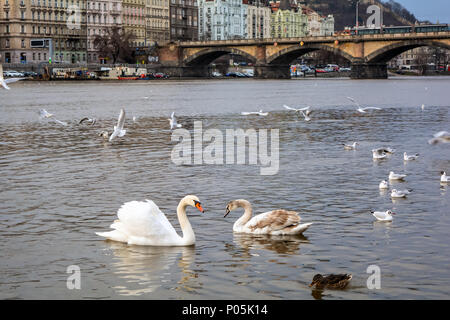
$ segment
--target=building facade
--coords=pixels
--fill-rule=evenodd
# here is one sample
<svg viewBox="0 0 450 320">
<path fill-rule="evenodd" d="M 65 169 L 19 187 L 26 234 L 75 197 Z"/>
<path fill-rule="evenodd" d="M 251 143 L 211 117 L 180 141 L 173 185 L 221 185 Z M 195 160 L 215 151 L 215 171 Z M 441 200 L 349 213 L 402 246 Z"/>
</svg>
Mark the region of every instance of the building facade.
<svg viewBox="0 0 450 320">
<path fill-rule="evenodd" d="M 87 37 L 86 20 L 86 1 L 76 0 L 0 0 L 0 45 L 1 63 L 37 63 L 50 62 L 81 63 L 87 61 L 86 50 Z"/>
<path fill-rule="evenodd" d="M 243 39 L 247 38 L 247 5 L 241 0 L 198 0 L 199 12 L 199 40 L 218 40 L 239 39 Z"/>
<path fill-rule="evenodd" d="M 259 0 L 248 3 L 247 10 L 247 38 L 251 39 L 255 39 L 270 38 L 271 34 L 270 24 L 271 18 L 271 9 L 263 2 Z M 246 0 L 244 0 L 245 4 Z"/>
<path fill-rule="evenodd" d="M 131 45 L 136 48 L 140 47 L 144 47 L 146 43 L 146 0 L 122 0 L 122 23 L 124 32 L 133 34 L 133 37 L 131 41 Z"/>
<path fill-rule="evenodd" d="M 146 41 L 146 45 L 149 46 L 155 45 L 156 43 L 160 45 L 166 43 L 170 40 L 169 21 L 169 10 L 170 12 L 169 0 L 146 0 Z"/>
<path fill-rule="evenodd" d="M 170 41 L 193 41 L 198 40 L 198 11 L 197 0 L 170 0 Z"/>
<path fill-rule="evenodd" d="M 272 11 L 271 16 L 271 37 L 276 38 L 303 37 L 308 34 L 308 17 L 302 11 L 296 3 L 292 3 L 288 0 L 282 0 L 279 2 L 271 2 L 271 7 Z"/>
<path fill-rule="evenodd" d="M 94 43 L 95 38 L 98 36 L 105 36 L 110 28 L 116 27 L 121 28 L 122 26 L 122 0 L 100 0 L 92 1 L 88 0 L 87 3 L 86 15 L 87 25 L 87 59 L 89 63 L 96 63 L 103 62 L 103 58 L 99 53 Z"/>
</svg>

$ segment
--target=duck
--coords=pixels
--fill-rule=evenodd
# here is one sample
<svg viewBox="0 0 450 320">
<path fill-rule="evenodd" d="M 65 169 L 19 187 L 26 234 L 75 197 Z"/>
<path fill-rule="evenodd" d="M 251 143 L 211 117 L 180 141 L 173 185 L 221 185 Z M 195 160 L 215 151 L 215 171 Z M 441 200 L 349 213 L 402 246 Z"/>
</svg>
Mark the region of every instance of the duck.
<svg viewBox="0 0 450 320">
<path fill-rule="evenodd" d="M 195 244 L 195 234 L 189 221 L 186 214 L 186 207 L 191 206 L 196 208 L 203 213 L 205 212 L 198 197 L 194 195 L 188 195 L 180 200 L 177 209 L 177 214 L 183 236 L 179 236 L 165 215 L 153 201 L 147 199 L 146 201 L 131 201 L 123 204 L 117 213 L 119 219 L 114 221 L 110 227 L 115 230 L 107 232 L 96 232 L 96 234 L 109 240 L 121 242 L 131 245 L 158 246 L 190 246 Z"/>
<path fill-rule="evenodd" d="M 316 274 L 313 278 L 311 283 L 308 287 L 314 287 L 314 285 L 316 289 L 326 289 L 324 288 L 333 289 L 342 289 L 346 288 L 352 278 L 352 274 L 331 274 L 327 276 L 324 276 L 320 274 Z"/>
<path fill-rule="evenodd" d="M 386 180 L 382 180 L 379 185 L 379 189 L 389 189 L 388 182 Z"/>
<path fill-rule="evenodd" d="M 389 175 L 389 180 L 404 180 L 404 178 L 408 175 L 402 174 L 395 174 L 392 170 Z"/>
<path fill-rule="evenodd" d="M 388 211 L 371 211 L 372 214 L 378 221 L 389 222 L 393 220 L 393 215 L 395 215 L 395 213 L 390 210 L 386 210 Z"/>
<path fill-rule="evenodd" d="M 280 209 L 267 212 L 257 215 L 252 218 L 252 207 L 249 201 L 242 199 L 237 199 L 229 202 L 226 207 L 226 211 L 224 218 L 232 211 L 238 208 L 244 208 L 244 214 L 233 224 L 233 231 L 237 233 L 262 234 L 277 235 L 296 235 L 301 234 L 309 228 L 313 223 L 308 223 L 300 224 L 301 218 L 297 212 Z"/>
<path fill-rule="evenodd" d="M 441 177 L 440 181 L 444 183 L 446 183 L 450 182 L 450 177 L 448 176 L 446 176 L 446 172 L 442 171 L 441 172 Z"/>
</svg>

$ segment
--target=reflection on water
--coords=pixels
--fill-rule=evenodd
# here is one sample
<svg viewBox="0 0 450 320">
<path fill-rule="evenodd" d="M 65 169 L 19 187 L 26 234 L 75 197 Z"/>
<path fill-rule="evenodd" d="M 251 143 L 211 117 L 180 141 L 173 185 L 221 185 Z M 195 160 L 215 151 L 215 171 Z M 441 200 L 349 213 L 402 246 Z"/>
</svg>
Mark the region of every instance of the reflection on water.
<svg viewBox="0 0 450 320">
<path fill-rule="evenodd" d="M 155 292 L 159 288 L 166 282 L 171 281 L 171 270 L 178 265 L 181 277 L 178 282 L 177 290 L 196 291 L 190 286 L 190 282 L 198 276 L 190 269 L 191 265 L 194 261 L 195 257 L 195 248 L 191 246 L 189 247 L 162 247 L 130 246 L 123 244 L 110 241 L 108 243 L 113 251 L 114 257 L 112 264 L 113 272 L 118 277 L 123 280 L 123 284 L 115 287 L 114 288 L 118 294 L 126 296 L 139 296 Z"/>
<path fill-rule="evenodd" d="M 448 231 L 450 225 L 448 185 L 439 184 L 440 171 L 450 171 L 450 150 L 448 144 L 432 146 L 427 143 L 434 133 L 449 129 L 450 111 L 447 94 L 450 78 L 408 78 L 383 81 L 318 80 L 310 81 L 177 81 L 128 83 L 110 82 L 19 82 L 9 91 L 1 90 L 0 163 L 2 182 L 0 186 L 0 298 L 63 298 L 229 299 L 307 299 L 320 298 L 308 286 L 314 274 L 353 273 L 353 278 L 347 290 L 326 290 L 319 296 L 324 299 L 385 299 L 448 298 L 450 291 Z M 259 167 L 251 165 L 202 165 L 176 166 L 171 160 L 172 142 L 167 118 L 176 111 L 179 123 L 190 130 L 194 121 L 201 121 L 204 129 L 280 129 L 280 170 L 275 176 L 261 176 Z M 121 205 L 126 201 L 150 199 L 156 202 L 180 234 L 176 213 L 177 202 L 187 194 L 197 194 L 206 210 L 205 215 L 189 207 L 187 214 L 197 237 L 194 248 L 159 248 L 130 246 L 104 241 L 94 233 L 107 230 Z M 280 208 L 299 212 L 304 222 L 314 222 L 302 237 L 282 238 L 233 234 L 232 227 L 235 220 L 222 218 L 228 201 L 244 197 L 253 204 L 255 214 Z M 394 182 L 391 187 L 414 190 L 406 199 L 391 200 L 390 194 L 378 191 L 379 182 L 387 178 L 390 171 L 407 174 L 405 182 Z M 126 108 L 126 136 L 111 144 L 103 142 L 97 133 L 114 128 L 120 108 Z M 65 285 L 68 265 L 78 265 L 82 273 L 82 291 L 68 291 Z M 382 275 L 382 290 L 368 290 L 366 268 L 372 264 L 379 265 Z M 311 122 L 305 122 L 283 108 L 283 104 L 295 107 L 312 106 Z M 371 149 L 388 146 L 398 150 L 386 160 L 373 162 Z M 370 212 L 389 209 L 396 212 L 393 223 L 377 223 Z M 61 126 L 38 119 L 37 112 L 42 107 L 70 125 Z M 369 114 L 359 114 L 346 96 L 351 96 L 364 105 L 384 108 Z M 403 151 L 421 153 L 419 160 L 404 165 Z M 242 116 L 241 111 L 262 109 L 270 114 L 265 117 Z M 95 126 L 77 125 L 83 116 L 96 117 Z M 357 150 L 350 152 L 343 150 L 342 143 L 359 142 Z M 429 106 L 424 113 L 419 106 L 423 103 Z"/>
</svg>

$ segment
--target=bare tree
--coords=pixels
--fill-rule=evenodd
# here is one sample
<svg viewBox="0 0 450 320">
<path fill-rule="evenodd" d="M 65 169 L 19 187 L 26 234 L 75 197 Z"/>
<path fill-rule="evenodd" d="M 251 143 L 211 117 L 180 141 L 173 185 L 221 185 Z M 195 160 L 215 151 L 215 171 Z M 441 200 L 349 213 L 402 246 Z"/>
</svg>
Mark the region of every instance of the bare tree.
<svg viewBox="0 0 450 320">
<path fill-rule="evenodd" d="M 98 49 L 100 54 L 104 57 L 107 57 L 111 59 L 113 64 L 117 62 L 121 62 L 134 63 L 134 51 L 131 46 L 131 42 L 134 38 L 133 32 L 126 32 L 122 29 L 117 27 L 106 29 L 106 33 L 103 35 L 97 35 L 94 40 L 94 46 Z"/>
</svg>

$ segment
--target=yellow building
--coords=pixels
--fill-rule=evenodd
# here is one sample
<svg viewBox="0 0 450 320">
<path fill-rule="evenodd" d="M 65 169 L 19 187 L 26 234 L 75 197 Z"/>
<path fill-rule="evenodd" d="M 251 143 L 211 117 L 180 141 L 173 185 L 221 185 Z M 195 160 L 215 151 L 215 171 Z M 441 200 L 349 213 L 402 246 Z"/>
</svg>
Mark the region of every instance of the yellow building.
<svg viewBox="0 0 450 320">
<path fill-rule="evenodd" d="M 306 15 L 302 13 L 302 10 L 295 5 L 291 5 L 290 0 L 282 0 L 279 2 L 272 2 L 271 5 L 272 10 L 271 19 L 271 37 L 276 38 L 303 37 L 307 35 L 308 31 L 308 19 Z"/>
<path fill-rule="evenodd" d="M 146 0 L 123 0 L 122 7 L 122 18 L 123 28 L 125 32 L 130 32 L 133 34 L 133 38 L 130 44 L 135 47 L 144 47 L 146 44 Z"/>
<path fill-rule="evenodd" d="M 164 44 L 169 41 L 170 36 L 169 31 L 169 0 L 146 0 L 146 33 L 147 45 L 152 45 L 156 43 L 160 44 Z"/>
</svg>

